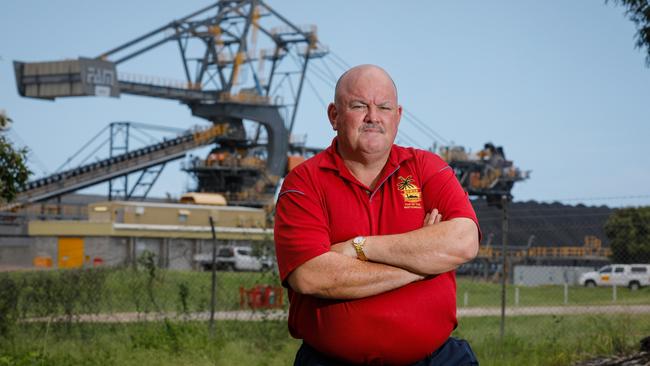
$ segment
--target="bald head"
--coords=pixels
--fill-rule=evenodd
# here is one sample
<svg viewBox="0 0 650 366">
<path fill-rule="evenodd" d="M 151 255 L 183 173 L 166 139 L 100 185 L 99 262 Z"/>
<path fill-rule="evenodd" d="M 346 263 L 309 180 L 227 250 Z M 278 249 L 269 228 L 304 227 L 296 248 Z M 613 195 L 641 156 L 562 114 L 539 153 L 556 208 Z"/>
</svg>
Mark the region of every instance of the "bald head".
<svg viewBox="0 0 650 366">
<path fill-rule="evenodd" d="M 353 67 L 343 73 L 336 83 L 335 89 L 334 102 L 338 103 L 341 94 L 343 90 L 349 88 L 350 85 L 355 83 L 360 78 L 364 77 L 383 78 L 390 81 L 394 90 L 396 101 L 397 99 L 397 88 L 393 80 L 387 72 L 382 68 L 378 66 L 370 64 L 366 64 Z"/>
<path fill-rule="evenodd" d="M 397 91 L 394 82 L 386 71 L 376 65 L 361 65 L 350 69 L 341 76 L 336 85 L 334 102 L 329 104 L 327 112 L 330 123 L 337 134 L 337 149 L 344 161 L 349 162 L 355 162 L 365 165 L 379 164 L 377 166 L 385 164 L 396 136 L 402 113 L 402 108 L 397 101 Z"/>
</svg>

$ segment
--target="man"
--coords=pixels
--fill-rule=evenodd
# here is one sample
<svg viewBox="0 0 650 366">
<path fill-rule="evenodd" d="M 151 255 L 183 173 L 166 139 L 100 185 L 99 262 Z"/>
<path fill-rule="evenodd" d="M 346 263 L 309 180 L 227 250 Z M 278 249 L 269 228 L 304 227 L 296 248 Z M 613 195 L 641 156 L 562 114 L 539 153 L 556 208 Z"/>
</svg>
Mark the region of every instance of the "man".
<svg viewBox="0 0 650 366">
<path fill-rule="evenodd" d="M 478 364 L 467 343 L 449 337 L 456 325 L 456 290 L 454 269 L 475 257 L 478 249 L 479 233 L 476 216 L 452 169 L 438 157 L 430 152 L 393 145 L 403 109 L 398 103 L 396 86 L 384 69 L 371 65 L 361 65 L 348 70 L 337 82 L 334 102 L 328 106 L 328 117 L 337 135 L 329 148 L 295 168 L 285 179 L 276 206 L 275 241 L 281 280 L 289 289 L 289 327 L 291 335 L 304 341 L 296 357 L 295 365 L 387 364 L 392 365 Z"/>
</svg>

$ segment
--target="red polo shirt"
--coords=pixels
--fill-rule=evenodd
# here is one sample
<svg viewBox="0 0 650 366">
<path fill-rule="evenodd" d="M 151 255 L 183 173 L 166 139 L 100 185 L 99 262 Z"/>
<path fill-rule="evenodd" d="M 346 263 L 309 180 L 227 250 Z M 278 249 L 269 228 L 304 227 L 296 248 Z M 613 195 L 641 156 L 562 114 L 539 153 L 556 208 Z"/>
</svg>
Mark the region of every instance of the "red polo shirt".
<svg viewBox="0 0 650 366">
<path fill-rule="evenodd" d="M 421 227 L 426 213 L 437 207 L 445 220 L 460 217 L 472 218 L 478 224 L 473 208 L 450 167 L 436 155 L 426 151 L 394 145 L 375 189 L 371 190 L 352 176 L 337 152 L 335 139 L 330 147 L 297 167 L 286 177 L 277 202 L 275 224 L 275 243 L 281 280 L 286 284 L 287 276 L 296 268 L 308 260 L 329 251 L 331 244 L 351 239 L 359 235 L 365 236 L 404 233 Z M 425 357 L 443 344 L 456 326 L 456 294 L 455 273 L 451 271 L 426 280 L 416 282 L 382 294 L 355 300 L 335 300 L 318 298 L 297 293 L 289 289 L 290 308 L 289 315 L 289 329 L 292 336 L 303 340 L 321 352 L 349 363 L 396 364 L 408 364 Z"/>
</svg>

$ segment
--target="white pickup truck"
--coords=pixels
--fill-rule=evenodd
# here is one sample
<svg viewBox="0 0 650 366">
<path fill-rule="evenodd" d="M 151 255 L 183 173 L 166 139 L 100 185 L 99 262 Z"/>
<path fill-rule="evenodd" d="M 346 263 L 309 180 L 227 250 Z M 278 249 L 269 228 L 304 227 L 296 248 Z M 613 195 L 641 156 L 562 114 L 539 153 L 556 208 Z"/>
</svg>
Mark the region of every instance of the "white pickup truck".
<svg viewBox="0 0 650 366">
<path fill-rule="evenodd" d="M 269 258 L 265 256 L 259 257 L 252 255 L 252 248 L 245 246 L 225 246 L 217 248 L 217 254 L 215 263 L 217 270 L 238 271 L 261 271 L 270 269 L 273 265 L 273 261 Z M 204 270 L 210 270 L 212 266 L 212 253 L 203 253 L 194 255 L 194 261 L 198 263 Z"/>
<path fill-rule="evenodd" d="M 637 290 L 641 287 L 646 286 L 650 286 L 650 264 L 613 264 L 602 267 L 597 271 L 588 272 L 581 275 L 579 281 L 583 285 L 587 287 L 606 286 L 626 286 L 633 290 Z"/>
</svg>

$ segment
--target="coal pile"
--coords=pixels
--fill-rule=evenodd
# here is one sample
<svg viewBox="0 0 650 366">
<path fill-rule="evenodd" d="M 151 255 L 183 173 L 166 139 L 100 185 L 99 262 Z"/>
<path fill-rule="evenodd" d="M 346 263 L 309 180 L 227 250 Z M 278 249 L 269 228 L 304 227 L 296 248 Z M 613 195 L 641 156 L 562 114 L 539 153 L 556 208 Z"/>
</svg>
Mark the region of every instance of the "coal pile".
<svg viewBox="0 0 650 366">
<path fill-rule="evenodd" d="M 601 357 L 582 362 L 574 365 L 575 366 L 650 366 L 650 336 L 649 336 L 641 340 L 641 346 L 639 352 L 632 354 L 623 356 Z"/>
</svg>

